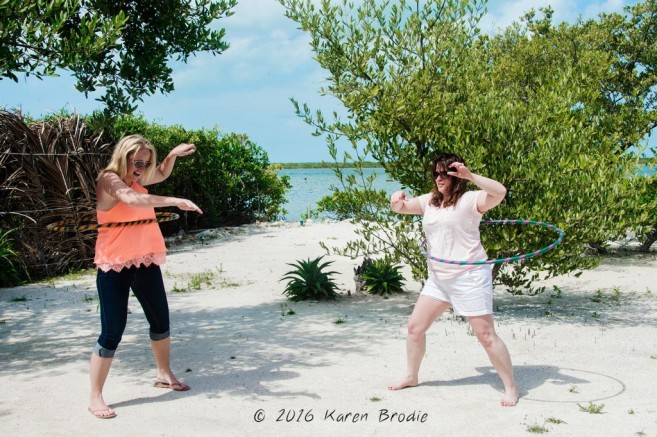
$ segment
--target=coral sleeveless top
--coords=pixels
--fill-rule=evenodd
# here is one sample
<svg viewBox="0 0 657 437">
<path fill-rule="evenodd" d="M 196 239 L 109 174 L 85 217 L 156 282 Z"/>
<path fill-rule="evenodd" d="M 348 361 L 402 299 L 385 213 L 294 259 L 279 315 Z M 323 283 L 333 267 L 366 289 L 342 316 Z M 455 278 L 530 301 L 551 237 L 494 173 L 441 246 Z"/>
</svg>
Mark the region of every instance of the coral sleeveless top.
<svg viewBox="0 0 657 437">
<path fill-rule="evenodd" d="M 166 246 L 158 222 L 143 225 L 121 226 L 99 229 L 96 242 L 94 262 L 98 269 L 106 272 L 113 270 L 119 272 L 124 268 L 137 267 L 141 265 L 149 266 L 152 264 L 161 265 L 166 262 Z M 120 202 L 108 211 L 97 210 L 97 219 L 99 224 L 133 221 L 156 218 L 154 208 L 133 207 Z M 134 182 L 132 188 L 135 192 L 148 193 L 147 189 Z"/>
</svg>

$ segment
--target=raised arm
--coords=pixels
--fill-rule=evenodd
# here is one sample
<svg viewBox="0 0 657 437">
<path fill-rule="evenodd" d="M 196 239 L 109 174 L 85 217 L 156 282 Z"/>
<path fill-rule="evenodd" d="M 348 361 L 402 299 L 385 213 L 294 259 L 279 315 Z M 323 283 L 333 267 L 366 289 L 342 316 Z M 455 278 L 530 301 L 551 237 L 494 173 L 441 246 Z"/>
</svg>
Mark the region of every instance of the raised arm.
<svg viewBox="0 0 657 437">
<path fill-rule="evenodd" d="M 202 214 L 201 209 L 191 201 L 186 199 L 174 197 L 154 195 L 135 191 L 131 188 L 116 174 L 112 172 L 105 172 L 100 177 L 97 186 L 96 192 L 98 209 L 106 211 L 110 209 L 120 201 L 128 205 L 136 207 L 155 207 L 174 206 L 186 211 L 195 211 Z"/>
<path fill-rule="evenodd" d="M 182 143 L 174 148 L 160 164 L 149 179 L 144 181 L 144 185 L 148 185 L 158 183 L 163 181 L 170 176 L 176 162 L 176 158 L 189 155 L 196 151 L 195 145 L 193 144 Z"/>
<path fill-rule="evenodd" d="M 397 191 L 391 195 L 390 206 L 392 211 L 398 213 L 402 214 L 417 215 L 422 215 L 423 212 L 419 198 L 415 197 L 407 200 L 405 192 L 401 191 Z"/>
<path fill-rule="evenodd" d="M 469 180 L 481 189 L 486 194 L 483 196 L 479 196 L 477 200 L 477 209 L 482 214 L 501 203 L 505 196 L 507 191 L 503 184 L 497 181 L 471 172 L 463 163 L 456 162 L 452 164 L 448 170 L 452 170 L 448 174 Z"/>
</svg>

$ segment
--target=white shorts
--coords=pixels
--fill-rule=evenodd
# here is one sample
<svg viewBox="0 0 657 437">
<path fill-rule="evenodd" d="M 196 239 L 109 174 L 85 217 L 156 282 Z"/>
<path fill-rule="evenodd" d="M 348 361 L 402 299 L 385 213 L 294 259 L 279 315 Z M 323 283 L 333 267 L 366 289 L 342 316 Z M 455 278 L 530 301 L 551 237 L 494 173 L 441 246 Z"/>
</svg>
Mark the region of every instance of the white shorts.
<svg viewBox="0 0 657 437">
<path fill-rule="evenodd" d="M 421 294 L 430 298 L 450 303 L 452 306 L 456 315 L 467 316 L 479 316 L 493 313 L 492 298 L 493 287 L 492 286 L 492 270 L 490 265 L 484 265 L 479 268 L 470 270 L 457 277 L 448 279 L 441 279 L 437 278 L 430 272 Z"/>
</svg>

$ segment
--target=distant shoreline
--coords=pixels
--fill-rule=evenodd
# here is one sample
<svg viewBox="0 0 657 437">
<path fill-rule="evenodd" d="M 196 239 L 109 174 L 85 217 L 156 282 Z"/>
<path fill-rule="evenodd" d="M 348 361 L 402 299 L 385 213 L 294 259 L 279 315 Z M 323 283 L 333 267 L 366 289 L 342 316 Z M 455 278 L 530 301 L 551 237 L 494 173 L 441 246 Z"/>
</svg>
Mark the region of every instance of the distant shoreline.
<svg viewBox="0 0 657 437">
<path fill-rule="evenodd" d="M 295 162 L 289 163 L 273 163 L 273 165 L 280 165 L 284 169 L 300 169 L 323 168 L 335 168 L 337 164 L 334 162 L 303 162 L 299 163 Z M 340 168 L 355 168 L 362 165 L 362 167 L 367 168 L 382 168 L 381 164 L 377 162 L 365 162 L 361 163 L 340 163 Z"/>
</svg>

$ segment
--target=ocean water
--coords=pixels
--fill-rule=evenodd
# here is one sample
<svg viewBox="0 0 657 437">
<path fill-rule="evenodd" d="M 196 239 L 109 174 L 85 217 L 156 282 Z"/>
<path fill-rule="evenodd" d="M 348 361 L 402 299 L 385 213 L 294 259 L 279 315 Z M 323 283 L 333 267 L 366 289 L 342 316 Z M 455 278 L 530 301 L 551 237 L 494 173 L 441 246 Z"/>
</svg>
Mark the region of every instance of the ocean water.
<svg viewBox="0 0 657 437">
<path fill-rule="evenodd" d="M 286 221 L 299 221 L 308 211 L 316 208 L 316 203 L 323 197 L 331 194 L 330 186 L 339 185 L 339 181 L 331 168 L 304 168 L 302 169 L 284 169 L 278 174 L 289 176 L 292 187 L 286 195 L 287 201 L 283 206 L 288 212 L 281 218 Z M 376 172 L 377 177 L 374 183 L 375 188 L 385 190 L 389 195 L 402 188 L 398 182 L 389 180 L 382 168 L 368 168 L 363 170 L 366 176 Z M 650 175 L 655 173 L 655 169 L 646 166 L 638 173 L 644 175 Z M 356 173 L 356 170 L 344 170 L 345 176 L 350 171 Z"/>
<path fill-rule="evenodd" d="M 649 166 L 646 164 L 645 164 L 642 169 L 640 169 L 638 173 L 639 175 L 648 176 L 652 176 L 657 172 L 657 168 Z"/>
<path fill-rule="evenodd" d="M 282 218 L 287 221 L 299 221 L 308 211 L 316 208 L 316 203 L 323 197 L 331 194 L 330 186 L 339 186 L 339 181 L 334 172 L 331 168 L 304 168 L 302 169 L 284 169 L 278 174 L 289 176 L 290 182 L 292 186 L 286 195 L 287 201 L 283 206 L 288 212 Z M 401 189 L 401 185 L 397 182 L 388 180 L 387 176 L 382 168 L 368 168 L 363 170 L 365 175 L 375 173 L 377 177 L 374 183 L 374 188 L 384 190 L 389 194 Z M 351 172 L 357 173 L 355 170 L 348 169 L 343 171 L 345 175 Z"/>
</svg>

